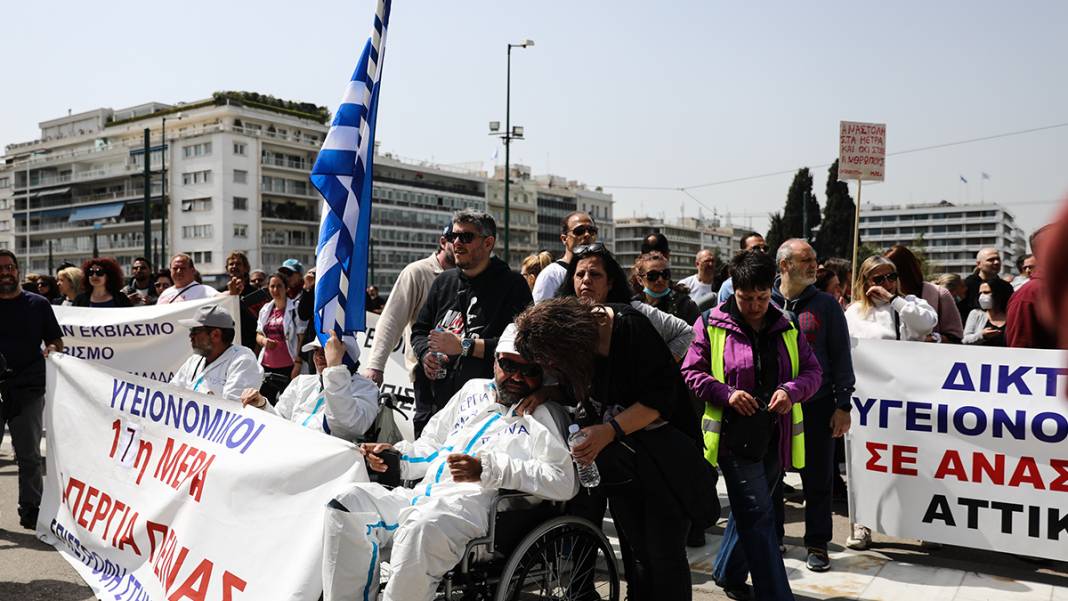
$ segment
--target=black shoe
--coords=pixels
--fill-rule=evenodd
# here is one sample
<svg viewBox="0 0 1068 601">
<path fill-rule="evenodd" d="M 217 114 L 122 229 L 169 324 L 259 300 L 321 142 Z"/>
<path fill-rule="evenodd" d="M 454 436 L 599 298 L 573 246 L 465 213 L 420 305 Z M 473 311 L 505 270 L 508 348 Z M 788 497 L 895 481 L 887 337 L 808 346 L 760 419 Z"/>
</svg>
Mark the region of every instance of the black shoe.
<svg viewBox="0 0 1068 601">
<path fill-rule="evenodd" d="M 830 568 L 830 560 L 827 551 L 824 549 L 809 547 L 807 557 L 806 566 L 810 571 L 819 572 L 827 572 Z"/>
<path fill-rule="evenodd" d="M 702 547 L 706 544 L 705 533 L 701 530 L 692 528 L 687 536 L 686 544 L 687 546 L 697 548 Z"/>
<path fill-rule="evenodd" d="M 19 514 L 20 518 L 19 522 L 22 527 L 27 529 L 34 530 L 36 529 L 39 512 L 39 508 L 19 508 Z"/>
<path fill-rule="evenodd" d="M 744 583 L 740 585 L 725 586 L 721 585 L 724 594 L 727 598 L 738 601 L 751 601 L 753 597 L 751 588 Z"/>
</svg>

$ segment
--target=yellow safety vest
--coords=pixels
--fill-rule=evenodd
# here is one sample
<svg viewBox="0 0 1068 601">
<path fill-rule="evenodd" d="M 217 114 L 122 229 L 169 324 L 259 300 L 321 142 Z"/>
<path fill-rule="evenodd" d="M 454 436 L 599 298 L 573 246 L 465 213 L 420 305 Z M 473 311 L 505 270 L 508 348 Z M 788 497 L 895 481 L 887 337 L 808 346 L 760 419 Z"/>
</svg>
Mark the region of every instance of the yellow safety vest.
<svg viewBox="0 0 1068 601">
<path fill-rule="evenodd" d="M 702 420 L 702 427 L 706 460 L 713 466 L 718 466 L 718 453 L 724 408 L 706 403 L 706 407 Z M 710 344 L 710 363 L 712 377 L 725 384 L 724 354 L 727 330 L 717 326 L 707 325 L 707 331 Z M 792 428 L 791 435 L 791 465 L 797 469 L 805 468 L 805 453 L 802 405 L 796 401 L 792 406 L 791 413 Z M 781 334 L 790 359 L 792 378 L 796 378 L 799 370 L 798 331 L 791 323 L 790 328 Z"/>
</svg>

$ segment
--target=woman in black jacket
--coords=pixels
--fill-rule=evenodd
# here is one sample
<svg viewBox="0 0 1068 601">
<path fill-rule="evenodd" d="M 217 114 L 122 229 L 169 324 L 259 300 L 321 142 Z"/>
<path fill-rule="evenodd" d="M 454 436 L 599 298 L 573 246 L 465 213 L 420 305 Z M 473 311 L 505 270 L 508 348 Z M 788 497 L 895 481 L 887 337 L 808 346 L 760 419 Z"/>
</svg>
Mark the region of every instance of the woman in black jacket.
<svg viewBox="0 0 1068 601">
<path fill-rule="evenodd" d="M 87 260 L 82 267 L 84 277 L 82 282 L 83 292 L 74 299 L 74 306 L 108 308 L 127 307 L 132 306 L 129 298 L 120 292 L 125 282 L 122 267 L 111 257 L 98 257 Z"/>
</svg>

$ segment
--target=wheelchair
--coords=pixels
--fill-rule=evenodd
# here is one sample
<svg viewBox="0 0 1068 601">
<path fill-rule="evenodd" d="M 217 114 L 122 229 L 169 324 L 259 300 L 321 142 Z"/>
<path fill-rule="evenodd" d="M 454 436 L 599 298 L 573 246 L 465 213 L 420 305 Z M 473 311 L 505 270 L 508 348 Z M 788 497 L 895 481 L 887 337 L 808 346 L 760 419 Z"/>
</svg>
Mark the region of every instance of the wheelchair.
<svg viewBox="0 0 1068 601">
<path fill-rule="evenodd" d="M 435 598 L 442 601 L 618 601 L 621 597 L 620 568 L 611 544 L 600 529 L 585 519 L 566 513 L 566 503 L 543 500 L 523 492 L 501 490 L 491 508 L 488 531 L 485 536 L 471 540 L 467 545 L 461 563 L 443 577 Z M 556 403 L 549 402 L 545 404 L 566 441 L 570 416 Z M 379 580 L 383 588 L 390 575 L 387 567 Z"/>
</svg>

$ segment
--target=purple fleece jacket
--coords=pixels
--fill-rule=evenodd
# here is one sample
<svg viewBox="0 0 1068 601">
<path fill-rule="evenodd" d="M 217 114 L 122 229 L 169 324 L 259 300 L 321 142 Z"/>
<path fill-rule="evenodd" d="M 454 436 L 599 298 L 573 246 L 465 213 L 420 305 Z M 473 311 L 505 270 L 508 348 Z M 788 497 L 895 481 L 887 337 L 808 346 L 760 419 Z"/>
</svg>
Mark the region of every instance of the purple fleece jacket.
<svg viewBox="0 0 1068 601">
<path fill-rule="evenodd" d="M 719 382 L 711 375 L 710 362 L 710 343 L 702 320 L 698 319 L 694 325 L 695 335 L 680 369 L 687 384 L 700 401 L 724 408 L 729 411 L 728 400 L 733 390 L 742 389 L 751 393 L 756 385 L 752 347 L 747 336 L 733 318 L 719 307 L 714 307 L 708 311 L 708 323 L 728 330 L 724 351 L 724 373 L 726 382 Z M 799 369 L 797 378 L 790 380 L 791 370 L 789 355 L 780 335 L 778 338 L 779 384 L 789 395 L 793 402 L 805 402 L 820 388 L 822 374 L 820 364 L 804 336 L 798 336 Z M 779 451 L 783 466 L 790 466 L 790 443 L 791 421 L 790 412 L 780 416 Z M 768 333 L 777 334 L 789 328 L 789 322 L 781 313 Z M 775 306 L 769 306 L 769 311 L 780 312 Z"/>
</svg>

